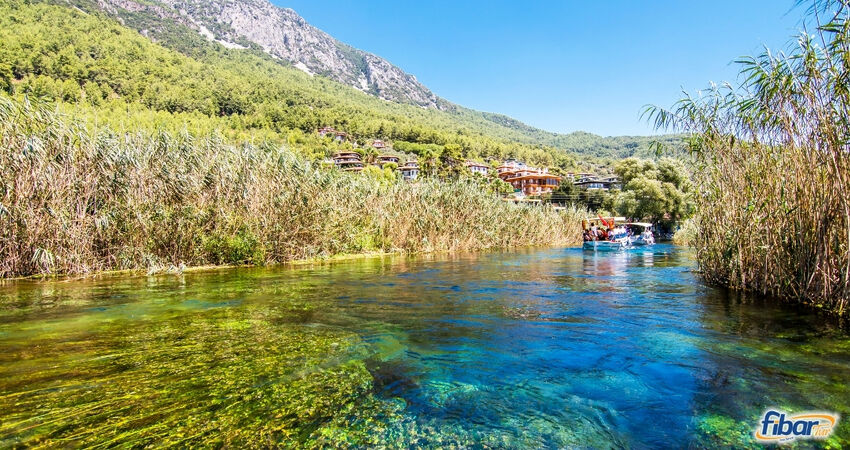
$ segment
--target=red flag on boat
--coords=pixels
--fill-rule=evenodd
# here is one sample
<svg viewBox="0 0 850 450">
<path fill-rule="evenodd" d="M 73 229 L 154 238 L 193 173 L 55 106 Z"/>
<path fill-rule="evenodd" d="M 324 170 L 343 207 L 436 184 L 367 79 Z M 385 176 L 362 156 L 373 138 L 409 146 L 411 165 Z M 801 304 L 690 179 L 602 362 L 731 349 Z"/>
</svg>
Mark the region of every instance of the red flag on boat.
<svg viewBox="0 0 850 450">
<path fill-rule="evenodd" d="M 598 216 L 600 220 L 605 226 L 607 228 L 612 228 L 613 226 L 613 220 L 611 224 L 609 224 L 599 213 Z"/>
</svg>

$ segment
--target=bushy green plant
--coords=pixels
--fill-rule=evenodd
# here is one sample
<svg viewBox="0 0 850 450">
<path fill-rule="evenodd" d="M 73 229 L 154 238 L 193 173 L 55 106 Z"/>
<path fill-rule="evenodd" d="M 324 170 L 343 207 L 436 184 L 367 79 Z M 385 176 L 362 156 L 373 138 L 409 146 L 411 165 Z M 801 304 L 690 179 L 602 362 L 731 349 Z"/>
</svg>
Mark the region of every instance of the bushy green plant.
<svg viewBox="0 0 850 450">
<path fill-rule="evenodd" d="M 220 233 L 201 237 L 204 256 L 211 264 L 265 264 L 265 252 L 263 247 L 257 238 L 249 231 L 244 229 L 230 235 L 224 235 Z"/>
<path fill-rule="evenodd" d="M 614 193 L 604 204 L 619 214 L 640 220 L 646 219 L 656 223 L 661 222 L 668 227 L 680 220 L 689 218 L 694 213 L 693 194 L 693 186 L 688 172 L 681 160 L 669 158 L 663 158 L 657 161 L 629 158 L 615 164 L 614 171 L 623 185 L 623 190 Z"/>
</svg>

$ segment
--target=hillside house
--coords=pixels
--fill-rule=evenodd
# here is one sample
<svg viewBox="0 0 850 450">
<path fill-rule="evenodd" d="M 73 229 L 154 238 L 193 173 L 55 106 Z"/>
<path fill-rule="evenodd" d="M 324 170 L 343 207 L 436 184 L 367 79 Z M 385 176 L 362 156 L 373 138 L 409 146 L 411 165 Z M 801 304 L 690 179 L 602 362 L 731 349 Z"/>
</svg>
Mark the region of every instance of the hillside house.
<svg viewBox="0 0 850 450">
<path fill-rule="evenodd" d="M 600 190 L 621 189 L 622 184 L 619 178 L 615 176 L 605 177 L 599 177 L 594 175 L 590 175 L 579 179 L 573 184 L 580 188 L 590 190 Z"/>
<path fill-rule="evenodd" d="M 360 155 L 357 152 L 345 151 L 335 153 L 333 161 L 336 166 L 342 170 L 350 172 L 359 172 L 363 170 L 364 164 Z"/>
<path fill-rule="evenodd" d="M 393 155 L 379 155 L 376 161 L 376 165 L 382 167 L 386 164 L 391 163 L 398 165 L 400 161 L 400 157 Z"/>
<path fill-rule="evenodd" d="M 398 170 L 401 172 L 402 176 L 405 181 L 414 181 L 418 178 L 419 172 L 419 167 L 418 162 L 414 161 L 408 161 L 404 163 L 404 165 L 400 166 Z"/>
<path fill-rule="evenodd" d="M 490 168 L 489 166 L 485 164 L 472 161 L 467 161 L 465 164 L 468 169 L 474 174 L 480 174 L 485 176 L 488 175 Z"/>
<path fill-rule="evenodd" d="M 549 173 L 547 168 L 540 169 L 528 166 L 520 161 L 512 160 L 508 160 L 498 167 L 497 171 L 499 178 L 513 186 L 516 190 L 521 192 L 527 196 L 535 196 L 550 193 L 556 189 L 560 185 L 561 177 Z"/>
<path fill-rule="evenodd" d="M 336 130 L 332 127 L 323 127 L 318 130 L 319 137 L 332 136 L 335 141 L 339 142 L 343 142 L 349 140 L 350 135 L 344 132 Z"/>
</svg>

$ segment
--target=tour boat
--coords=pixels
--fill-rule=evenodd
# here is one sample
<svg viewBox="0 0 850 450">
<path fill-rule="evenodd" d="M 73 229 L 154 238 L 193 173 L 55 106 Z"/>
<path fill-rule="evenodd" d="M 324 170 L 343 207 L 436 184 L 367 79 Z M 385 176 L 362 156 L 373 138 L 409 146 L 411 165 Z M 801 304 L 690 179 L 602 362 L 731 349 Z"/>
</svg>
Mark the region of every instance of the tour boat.
<svg viewBox="0 0 850 450">
<path fill-rule="evenodd" d="M 639 229 L 641 233 L 632 235 L 631 239 L 631 245 L 636 246 L 646 246 L 655 244 L 655 240 L 652 231 L 652 224 L 648 223 L 634 222 L 636 223 L 629 223 L 625 224 L 627 227 Z"/>
<path fill-rule="evenodd" d="M 625 221 L 625 219 L 613 217 L 609 218 L 602 218 L 601 215 L 597 221 L 608 228 L 609 238 L 607 239 L 590 240 L 583 243 L 583 250 L 604 251 L 617 251 L 626 249 L 631 246 L 631 242 L 625 227 L 615 225 L 616 223 Z M 584 220 L 582 224 L 584 230 L 590 229 L 589 225 L 594 224 L 597 220 L 589 218 Z"/>
</svg>

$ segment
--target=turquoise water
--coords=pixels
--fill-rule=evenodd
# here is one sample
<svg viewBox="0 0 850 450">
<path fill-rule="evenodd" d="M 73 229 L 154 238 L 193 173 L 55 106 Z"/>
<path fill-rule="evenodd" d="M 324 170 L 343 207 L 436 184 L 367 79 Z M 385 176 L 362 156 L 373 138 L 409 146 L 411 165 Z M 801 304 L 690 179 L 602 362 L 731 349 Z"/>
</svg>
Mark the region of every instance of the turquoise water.
<svg viewBox="0 0 850 450">
<path fill-rule="evenodd" d="M 650 249 L 608 254 L 571 249 L 544 249 L 501 253 L 381 258 L 304 268 L 238 269 L 152 277 L 110 277 L 81 281 L 5 283 L 0 288 L 0 447 L 43 444 L 48 446 L 109 445 L 342 445 L 540 447 L 653 447 L 756 446 L 751 436 L 761 413 L 770 406 L 794 411 L 827 410 L 849 417 L 850 336 L 842 324 L 806 310 L 746 298 L 700 283 L 690 253 L 667 244 Z M 830 441 L 804 444 L 837 448 L 850 445 L 850 429 L 843 420 Z"/>
</svg>

